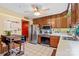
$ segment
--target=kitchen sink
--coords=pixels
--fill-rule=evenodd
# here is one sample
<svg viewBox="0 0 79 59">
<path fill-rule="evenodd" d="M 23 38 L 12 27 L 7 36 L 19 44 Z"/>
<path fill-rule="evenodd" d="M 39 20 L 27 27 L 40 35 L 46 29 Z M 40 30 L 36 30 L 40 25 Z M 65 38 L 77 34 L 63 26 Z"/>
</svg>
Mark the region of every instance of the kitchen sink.
<svg viewBox="0 0 79 59">
<path fill-rule="evenodd" d="M 71 40 L 76 41 L 76 38 L 70 37 L 63 37 L 64 40 Z"/>
</svg>

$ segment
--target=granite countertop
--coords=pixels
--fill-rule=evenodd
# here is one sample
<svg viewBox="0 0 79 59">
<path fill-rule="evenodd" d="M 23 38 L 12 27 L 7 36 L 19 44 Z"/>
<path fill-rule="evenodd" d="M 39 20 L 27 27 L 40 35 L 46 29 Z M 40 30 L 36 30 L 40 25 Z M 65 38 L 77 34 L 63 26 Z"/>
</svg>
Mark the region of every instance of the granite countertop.
<svg viewBox="0 0 79 59">
<path fill-rule="evenodd" d="M 59 42 L 56 54 L 56 56 L 79 56 L 79 41 L 66 40 L 63 39 L 63 37 L 61 37 Z"/>
<path fill-rule="evenodd" d="M 72 37 L 74 36 L 66 33 L 58 33 L 46 34 L 40 34 L 40 33 L 37 35 L 46 36 L 44 35 L 51 36 L 59 36 L 68 37 Z"/>
</svg>

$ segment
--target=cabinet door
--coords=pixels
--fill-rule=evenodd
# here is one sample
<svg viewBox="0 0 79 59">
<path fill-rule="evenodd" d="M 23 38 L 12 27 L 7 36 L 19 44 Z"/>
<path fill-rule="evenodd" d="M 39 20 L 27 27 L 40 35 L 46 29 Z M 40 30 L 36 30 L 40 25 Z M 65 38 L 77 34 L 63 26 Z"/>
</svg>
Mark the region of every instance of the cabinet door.
<svg viewBox="0 0 79 59">
<path fill-rule="evenodd" d="M 60 21 L 61 23 L 60 18 L 59 16 L 57 19 L 56 17 L 56 26 L 57 28 L 61 28 L 61 24 Z"/>
<path fill-rule="evenodd" d="M 71 16 L 68 16 L 67 19 L 67 27 L 70 27 L 71 25 Z"/>
<path fill-rule="evenodd" d="M 76 24 L 76 23 L 78 19 L 78 4 L 76 3 L 71 3 L 71 18 L 72 24 Z"/>
<path fill-rule="evenodd" d="M 67 21 L 66 17 L 62 17 L 61 22 L 61 28 L 66 28 L 67 26 Z"/>
<path fill-rule="evenodd" d="M 55 47 L 53 48 L 57 48 L 59 41 L 60 37 L 58 36 L 51 36 L 50 39 L 50 46 Z"/>
<path fill-rule="evenodd" d="M 0 54 L 3 53 L 2 44 L 0 44 Z"/>
<path fill-rule="evenodd" d="M 2 51 L 1 52 L 2 47 L 0 43 L 0 55 Z"/>
<path fill-rule="evenodd" d="M 58 27 L 56 25 L 56 19 L 52 18 L 50 22 L 51 22 L 51 26 L 54 28 Z"/>
<path fill-rule="evenodd" d="M 41 37 L 42 36 L 38 35 L 38 43 L 41 44 Z"/>
</svg>

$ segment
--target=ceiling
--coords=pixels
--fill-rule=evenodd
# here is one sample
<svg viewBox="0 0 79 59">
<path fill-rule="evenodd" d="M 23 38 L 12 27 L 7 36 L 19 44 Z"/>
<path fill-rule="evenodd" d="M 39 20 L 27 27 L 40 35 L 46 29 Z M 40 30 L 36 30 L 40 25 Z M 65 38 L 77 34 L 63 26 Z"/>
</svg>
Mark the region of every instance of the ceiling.
<svg viewBox="0 0 79 59">
<path fill-rule="evenodd" d="M 35 16 L 33 11 L 32 10 L 32 4 L 35 4 L 33 3 L 0 3 L 0 9 L 3 8 L 4 10 L 8 10 L 6 11 L 10 13 L 11 12 L 12 12 L 22 17 L 27 17 L 33 19 L 33 18 L 37 18 L 46 16 L 60 13 L 66 10 L 67 8 L 68 3 L 39 3 L 34 5 L 40 5 L 41 7 L 41 9 L 48 9 L 46 12 L 45 10 L 43 14 L 39 16 Z"/>
</svg>

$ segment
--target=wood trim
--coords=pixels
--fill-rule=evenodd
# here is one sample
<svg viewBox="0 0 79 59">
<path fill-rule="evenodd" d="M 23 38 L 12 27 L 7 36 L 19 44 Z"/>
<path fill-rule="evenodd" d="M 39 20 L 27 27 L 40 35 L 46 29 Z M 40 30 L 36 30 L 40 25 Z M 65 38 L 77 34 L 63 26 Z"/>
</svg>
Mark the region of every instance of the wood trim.
<svg viewBox="0 0 79 59">
<path fill-rule="evenodd" d="M 51 56 L 55 56 L 56 54 L 57 49 L 54 49 L 51 55 Z"/>
</svg>

